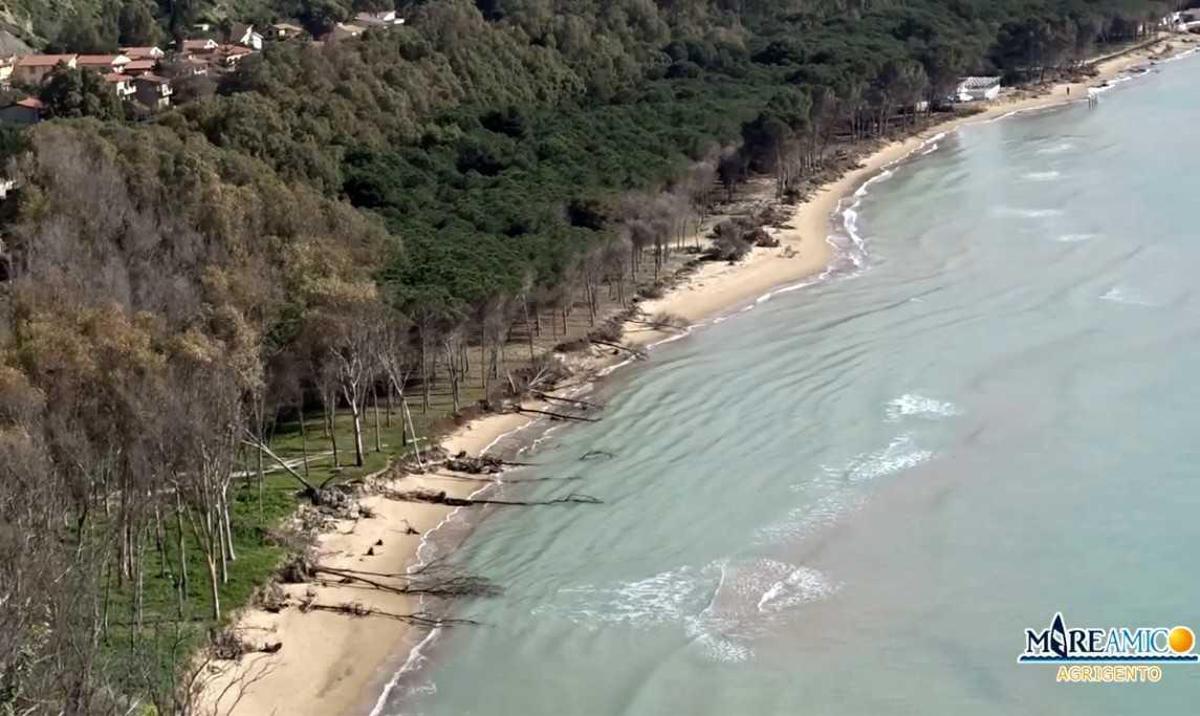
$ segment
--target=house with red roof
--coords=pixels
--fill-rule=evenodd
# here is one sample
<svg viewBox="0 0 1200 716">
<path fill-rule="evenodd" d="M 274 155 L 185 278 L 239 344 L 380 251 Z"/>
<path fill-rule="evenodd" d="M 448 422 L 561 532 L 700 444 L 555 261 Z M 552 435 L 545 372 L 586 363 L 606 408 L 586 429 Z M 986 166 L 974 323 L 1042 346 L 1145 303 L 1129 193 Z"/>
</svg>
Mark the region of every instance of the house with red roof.
<svg viewBox="0 0 1200 716">
<path fill-rule="evenodd" d="M 103 73 L 116 72 L 122 71 L 123 67 L 131 61 L 129 57 L 121 54 L 113 55 L 95 55 L 81 54 L 76 56 L 76 66 L 82 69 L 89 69 Z"/>
<path fill-rule="evenodd" d="M 111 85 L 119 98 L 126 100 L 133 96 L 135 92 L 134 81 L 134 77 L 127 74 L 113 72 L 104 75 L 104 80 Z"/>
<path fill-rule="evenodd" d="M 14 64 L 11 77 L 13 82 L 32 86 L 41 84 L 50 73 L 60 64 L 69 68 L 75 68 L 78 55 L 72 54 L 31 54 L 18 57 Z"/>
<path fill-rule="evenodd" d="M 165 52 L 161 49 L 157 47 L 125 47 L 121 49 L 121 53 L 129 58 L 133 61 L 146 60 L 160 60 L 165 56 Z"/>
<path fill-rule="evenodd" d="M 159 60 L 155 59 L 134 59 L 125 65 L 121 71 L 125 74 L 137 76 L 137 75 L 155 72 L 159 65 Z"/>
<path fill-rule="evenodd" d="M 144 74 L 133 78 L 134 96 L 139 103 L 153 110 L 163 109 L 169 106 L 173 90 L 168 79 L 154 74 Z"/>
<path fill-rule="evenodd" d="M 28 97 L 13 102 L 0 109 L 0 122 L 21 125 L 34 124 L 41 121 L 44 111 L 44 103 L 36 97 Z"/>
</svg>

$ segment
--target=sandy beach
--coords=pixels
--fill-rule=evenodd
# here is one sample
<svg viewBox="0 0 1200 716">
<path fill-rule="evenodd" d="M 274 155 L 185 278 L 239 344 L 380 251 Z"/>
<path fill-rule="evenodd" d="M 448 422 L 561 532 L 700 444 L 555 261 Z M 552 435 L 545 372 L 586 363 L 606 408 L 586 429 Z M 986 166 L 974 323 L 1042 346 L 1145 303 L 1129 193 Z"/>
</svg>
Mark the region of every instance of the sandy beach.
<svg viewBox="0 0 1200 716">
<path fill-rule="evenodd" d="M 353 617 L 345 614 L 287 608 L 275 613 L 247 608 L 236 622 L 245 640 L 253 644 L 283 643 L 276 654 L 250 654 L 236 664 L 225 662 L 211 668 L 205 699 L 222 713 L 229 712 L 238 696 L 236 688 L 225 689 L 236 679 L 249 684 L 231 712 L 238 714 L 369 714 L 381 690 L 425 632 L 399 620 L 378 616 Z M 748 305 L 771 290 L 816 276 L 829 264 L 833 250 L 827 239 L 840 202 L 881 170 L 906 158 L 937 134 L 952 132 L 965 124 L 1086 99 L 1088 87 L 1099 85 L 1155 58 L 1163 58 L 1195 46 L 1190 37 L 1180 37 L 1098 62 L 1098 76 L 1083 83 L 1057 85 L 1042 94 L 1016 93 L 989 104 L 983 112 L 932 126 L 909 138 L 881 146 L 852 171 L 818 190 L 808 201 L 796 207 L 787 229 L 779 230 L 780 247 L 756 250 L 739 264 L 708 263 L 664 297 L 641 304 L 646 314 L 670 313 L 697 324 Z M 452 514 L 453 508 L 371 496 L 361 500 L 373 518 L 338 522 L 318 539 L 317 549 L 324 566 L 398 574 L 416 562 L 422 541 Z M 292 603 L 304 600 L 331 607 L 356 602 L 374 611 L 407 615 L 419 610 L 414 598 L 354 585 L 286 585 Z M 533 422 L 525 415 L 505 414 L 484 417 L 465 425 L 442 442 L 447 451 L 479 455 L 499 438 Z M 405 476 L 391 481 L 399 489 L 444 491 L 451 497 L 466 497 L 486 484 L 443 473 Z M 630 324 L 626 334 L 628 344 L 650 345 L 669 334 Z"/>
</svg>

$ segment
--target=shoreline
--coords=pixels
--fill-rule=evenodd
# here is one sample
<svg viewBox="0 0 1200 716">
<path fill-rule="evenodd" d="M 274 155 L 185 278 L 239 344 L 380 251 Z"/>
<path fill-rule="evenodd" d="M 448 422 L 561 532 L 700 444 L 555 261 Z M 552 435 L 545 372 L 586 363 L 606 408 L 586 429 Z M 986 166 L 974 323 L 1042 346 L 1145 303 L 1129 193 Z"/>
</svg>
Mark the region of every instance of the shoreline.
<svg viewBox="0 0 1200 716">
<path fill-rule="evenodd" d="M 905 139 L 886 142 L 859 159 L 858 166 L 817 189 L 793 211 L 788 228 L 772 232 L 781 240 L 778 248 L 756 248 L 740 264 L 706 263 L 663 296 L 640 304 L 647 316 L 663 312 L 681 316 L 694 328 L 709 325 L 777 294 L 812 284 L 832 270 L 836 253 L 829 239 L 842 231 L 833 225 L 862 186 L 886 170 L 909 159 L 927 145 L 970 124 L 1085 101 L 1088 86 L 1110 82 L 1136 66 L 1197 49 L 1196 38 L 1173 36 L 1105 58 L 1094 66 L 1098 74 L 1084 82 L 1057 84 L 1032 97 L 1020 92 L 992 103 L 983 111 L 932 125 Z M 231 713 L 370 714 L 387 686 L 396 682 L 400 671 L 425 659 L 419 648 L 433 633 L 398 620 L 286 608 L 276 614 L 248 606 L 237 618 L 237 628 L 248 642 L 283 642 L 278 654 L 248 654 L 239 662 L 220 662 L 207 684 L 207 694 L 217 694 L 237 676 L 254 681 Z M 322 564 L 337 568 L 364 569 L 382 573 L 400 573 L 421 561 L 424 548 L 460 508 L 391 500 L 376 493 L 359 500 L 374 515 L 369 519 L 335 521 L 316 540 Z M 419 611 L 419 598 L 346 585 L 282 585 L 291 604 L 313 597 L 321 606 L 357 602 L 375 610 L 402 615 Z M 450 453 L 481 454 L 497 442 L 539 421 L 527 415 L 508 413 L 482 416 L 453 431 L 441 444 Z M 464 498 L 495 484 L 442 473 L 401 476 L 387 481 L 387 485 L 447 492 L 447 496 Z M 647 348 L 688 334 L 626 324 L 625 344 Z M 610 355 L 586 360 L 588 371 L 601 375 L 619 365 Z M 234 696 L 228 695 L 220 705 L 228 709 Z"/>
</svg>

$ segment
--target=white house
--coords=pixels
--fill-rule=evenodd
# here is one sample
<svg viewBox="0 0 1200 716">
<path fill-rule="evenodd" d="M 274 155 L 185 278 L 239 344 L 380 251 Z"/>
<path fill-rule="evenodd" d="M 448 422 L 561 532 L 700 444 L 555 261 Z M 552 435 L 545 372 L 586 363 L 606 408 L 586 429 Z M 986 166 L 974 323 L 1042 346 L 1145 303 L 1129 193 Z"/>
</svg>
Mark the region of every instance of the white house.
<svg viewBox="0 0 1200 716">
<path fill-rule="evenodd" d="M 297 25 L 289 23 L 276 23 L 272 25 L 273 37 L 278 40 L 286 40 L 298 37 L 304 34 L 304 29 Z"/>
<path fill-rule="evenodd" d="M 361 12 L 356 15 L 354 22 L 360 26 L 369 27 L 395 26 L 404 24 L 406 19 L 398 16 L 395 10 L 375 12 Z"/>
<path fill-rule="evenodd" d="M 263 36 L 259 33 L 255 31 L 253 25 L 239 23 L 235 23 L 231 28 L 228 40 L 231 43 L 240 45 L 255 50 L 262 50 L 263 46 Z"/>
<path fill-rule="evenodd" d="M 76 66 L 83 69 L 91 69 L 103 73 L 118 72 L 122 72 L 124 67 L 132 61 L 128 56 L 122 54 L 112 55 L 99 55 L 81 54 L 76 57 Z"/>
<path fill-rule="evenodd" d="M 1001 87 L 1001 77 L 966 77 L 961 79 L 955 93 L 956 99 L 961 102 L 990 101 L 998 98 Z"/>
<path fill-rule="evenodd" d="M 124 100 L 131 97 L 135 94 L 134 77 L 126 74 L 114 72 L 105 75 L 104 78 L 106 82 L 113 86 L 114 90 L 118 97 Z"/>
<path fill-rule="evenodd" d="M 132 61 L 145 60 L 160 60 L 165 56 L 165 52 L 160 48 L 153 46 L 144 46 L 140 47 L 125 47 L 121 48 L 121 54 L 127 57 Z"/>
<path fill-rule="evenodd" d="M 209 37 L 208 39 L 188 39 L 183 41 L 181 51 L 183 54 L 204 53 L 212 52 L 217 49 L 218 43 Z"/>
<path fill-rule="evenodd" d="M 16 62 L 17 57 L 14 55 L 0 58 L 0 88 L 8 88 L 11 83 L 11 79 Z"/>
<path fill-rule="evenodd" d="M 335 25 L 333 29 L 325 35 L 322 39 L 328 42 L 335 42 L 360 37 L 365 30 L 362 26 L 346 23 L 338 23 Z"/>
</svg>

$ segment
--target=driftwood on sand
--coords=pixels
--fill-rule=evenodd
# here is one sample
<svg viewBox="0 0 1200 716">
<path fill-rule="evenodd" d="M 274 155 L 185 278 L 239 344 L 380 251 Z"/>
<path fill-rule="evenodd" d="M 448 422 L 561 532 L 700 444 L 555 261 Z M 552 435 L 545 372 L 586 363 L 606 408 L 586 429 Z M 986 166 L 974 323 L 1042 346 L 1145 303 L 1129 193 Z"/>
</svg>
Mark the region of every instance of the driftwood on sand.
<svg viewBox="0 0 1200 716">
<path fill-rule="evenodd" d="M 571 493 L 567 496 L 553 499 L 532 501 L 514 500 L 502 500 L 482 498 L 458 498 L 450 496 L 444 491 L 437 491 L 418 489 L 406 491 L 393 490 L 382 493 L 387 498 L 400 501 L 419 502 L 457 506 L 493 505 L 504 506 L 528 506 L 577 503 L 582 504 L 602 504 L 599 498 L 580 493 Z"/>
<path fill-rule="evenodd" d="M 431 628 L 436 627 L 447 627 L 467 625 L 479 625 L 478 621 L 467 619 L 438 617 L 423 613 L 416 613 L 402 614 L 369 607 L 357 602 L 349 602 L 336 605 L 323 604 L 314 602 L 307 605 L 303 611 L 324 611 L 358 617 L 381 617 L 401 621 L 411 625 Z"/>
<path fill-rule="evenodd" d="M 490 597 L 500 594 L 500 588 L 486 578 L 460 573 L 453 570 L 416 570 L 412 572 L 392 573 L 383 573 L 343 568 L 338 568 L 317 564 L 312 566 L 311 571 L 318 583 L 357 584 L 390 593 L 408 595 L 419 594 L 443 597 Z M 330 581 L 329 576 L 337 579 Z"/>
<path fill-rule="evenodd" d="M 519 413 L 526 414 L 535 414 L 547 416 L 555 419 L 579 421 L 582 422 L 599 422 L 599 419 L 544 410 L 528 408 L 517 406 L 514 410 Z"/>
</svg>

